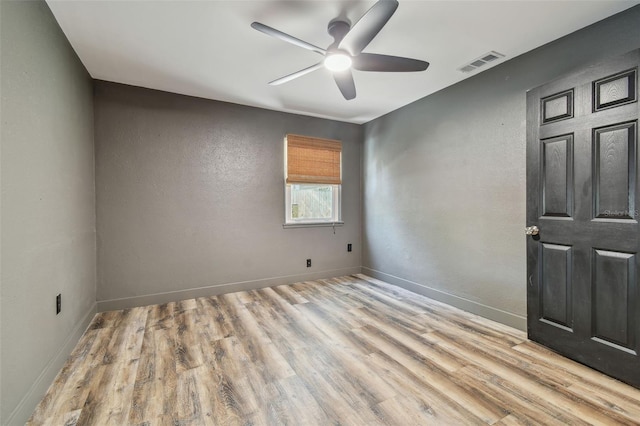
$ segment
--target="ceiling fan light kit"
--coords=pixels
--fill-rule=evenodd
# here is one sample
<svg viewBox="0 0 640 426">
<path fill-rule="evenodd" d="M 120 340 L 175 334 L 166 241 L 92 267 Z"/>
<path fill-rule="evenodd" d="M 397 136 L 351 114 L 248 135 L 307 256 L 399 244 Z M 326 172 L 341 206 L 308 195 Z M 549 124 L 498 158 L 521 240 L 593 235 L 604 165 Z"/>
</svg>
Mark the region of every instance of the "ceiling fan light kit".
<svg viewBox="0 0 640 426">
<path fill-rule="evenodd" d="M 351 57 L 347 54 L 340 52 L 328 53 L 323 62 L 324 66 L 329 70 L 335 72 L 339 72 L 347 70 L 351 68 L 352 62 Z"/>
<path fill-rule="evenodd" d="M 397 9 L 399 3 L 395 0 L 379 0 L 352 26 L 346 21 L 338 19 L 332 20 L 328 26 L 328 32 L 335 40 L 326 50 L 258 22 L 250 24 L 254 29 L 297 46 L 316 52 L 325 57 L 322 61 L 306 68 L 270 82 L 269 85 L 279 85 L 300 77 L 323 67 L 332 72 L 335 81 L 344 98 L 350 100 L 356 97 L 355 85 L 351 68 L 361 71 L 390 72 L 408 72 L 423 71 L 428 68 L 429 63 L 421 60 L 379 54 L 363 53 L 363 51 L 385 25 Z"/>
</svg>

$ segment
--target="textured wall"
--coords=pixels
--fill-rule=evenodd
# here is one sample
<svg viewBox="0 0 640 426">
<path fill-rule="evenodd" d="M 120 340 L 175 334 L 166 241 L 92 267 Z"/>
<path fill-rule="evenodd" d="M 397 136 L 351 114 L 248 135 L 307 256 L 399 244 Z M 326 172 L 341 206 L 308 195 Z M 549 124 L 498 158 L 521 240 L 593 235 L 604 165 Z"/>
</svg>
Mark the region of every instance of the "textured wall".
<svg viewBox="0 0 640 426">
<path fill-rule="evenodd" d="M 49 385 L 95 310 L 96 286 L 95 256 L 96 252 L 92 82 L 44 2 L 17 2 L 1 1 L 1 25 L 1 195 L 2 210 L 1 227 L 1 308 L 2 354 L 1 371 L 2 404 L 0 424 L 24 424 Z M 59 292 L 63 297 L 63 310 L 58 316 L 55 312 L 55 296 Z"/>
<path fill-rule="evenodd" d="M 98 293 L 99 309 L 173 299 L 203 293 L 185 292 L 197 288 L 244 282 L 238 286 L 225 287 L 225 291 L 241 288 L 303 279 L 310 274 L 330 275 L 359 271 L 361 223 L 360 165 L 362 126 L 276 112 L 98 81 L 95 88 L 96 178 L 98 234 Z M 343 227 L 330 228 L 283 229 L 284 216 L 283 139 L 286 132 L 343 140 Z M 181 292 L 160 298 L 146 296 L 169 292 Z M 313 258 L 313 268 L 306 268 L 305 258 Z M 347 253 L 346 244 L 354 243 L 354 252 Z M 105 302 L 124 298 L 131 299 L 112 303 Z"/>
<path fill-rule="evenodd" d="M 363 152 L 364 193 L 363 210 L 363 271 L 424 293 L 483 315 L 523 328 L 526 314 L 525 191 L 526 91 L 558 77 L 574 68 L 611 55 L 621 54 L 640 46 L 640 5 L 625 12 L 537 49 L 366 124 Z"/>
</svg>

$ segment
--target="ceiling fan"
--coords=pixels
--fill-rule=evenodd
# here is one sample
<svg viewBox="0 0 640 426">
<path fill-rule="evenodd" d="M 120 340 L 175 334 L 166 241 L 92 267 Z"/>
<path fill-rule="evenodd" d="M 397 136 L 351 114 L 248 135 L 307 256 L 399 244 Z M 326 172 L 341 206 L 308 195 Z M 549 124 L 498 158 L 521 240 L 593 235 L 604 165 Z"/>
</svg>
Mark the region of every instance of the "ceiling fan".
<svg viewBox="0 0 640 426">
<path fill-rule="evenodd" d="M 258 22 L 252 22 L 251 27 L 266 34 L 292 44 L 315 52 L 325 57 L 323 60 L 311 66 L 269 82 L 270 85 L 279 85 L 290 81 L 324 67 L 331 71 L 338 87 L 345 99 L 350 100 L 356 98 L 356 90 L 351 68 L 361 71 L 392 72 L 403 72 L 424 71 L 429 66 L 428 62 L 408 58 L 362 52 L 367 45 L 371 42 L 392 16 L 398 7 L 398 0 L 378 0 L 352 27 L 348 21 L 339 18 L 331 21 L 328 26 L 328 32 L 335 40 L 326 50 Z"/>
</svg>

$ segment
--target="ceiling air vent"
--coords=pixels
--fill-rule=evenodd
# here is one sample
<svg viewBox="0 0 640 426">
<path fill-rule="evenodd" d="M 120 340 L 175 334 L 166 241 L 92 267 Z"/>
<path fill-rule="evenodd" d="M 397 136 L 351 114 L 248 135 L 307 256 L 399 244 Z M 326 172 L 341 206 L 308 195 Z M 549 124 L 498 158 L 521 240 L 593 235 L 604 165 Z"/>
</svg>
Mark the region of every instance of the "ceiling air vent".
<svg viewBox="0 0 640 426">
<path fill-rule="evenodd" d="M 471 72 L 485 65 L 490 62 L 494 61 L 505 56 L 505 55 L 495 51 L 491 51 L 475 59 L 469 63 L 462 65 L 458 70 L 465 73 Z"/>
</svg>

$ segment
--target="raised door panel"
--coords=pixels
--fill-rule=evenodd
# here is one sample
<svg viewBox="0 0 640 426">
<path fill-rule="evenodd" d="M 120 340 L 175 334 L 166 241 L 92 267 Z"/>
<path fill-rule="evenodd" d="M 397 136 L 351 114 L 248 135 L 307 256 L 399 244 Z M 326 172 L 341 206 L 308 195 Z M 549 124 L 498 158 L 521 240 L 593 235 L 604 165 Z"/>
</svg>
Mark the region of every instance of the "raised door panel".
<svg viewBox="0 0 640 426">
<path fill-rule="evenodd" d="M 572 309 L 572 247 L 563 245 L 543 243 L 540 246 L 540 278 L 541 293 L 539 313 L 542 321 L 571 332 L 573 322 Z"/>
<path fill-rule="evenodd" d="M 593 259 L 593 278 L 592 289 L 593 293 L 592 318 L 592 329 L 593 339 L 612 347 L 635 354 L 636 345 L 635 338 L 637 325 L 634 320 L 634 314 L 637 285 L 635 270 L 636 266 L 636 255 L 634 254 L 595 249 Z"/>
<path fill-rule="evenodd" d="M 541 112 L 542 124 L 550 123 L 571 118 L 574 116 L 574 106 L 573 102 L 574 96 L 574 91 L 572 89 L 549 96 L 541 99 Z"/>
<path fill-rule="evenodd" d="M 541 141 L 541 198 L 542 216 L 551 217 L 571 217 L 573 208 L 573 135 L 566 135 L 548 139 Z"/>
<path fill-rule="evenodd" d="M 629 123 L 623 123 L 594 130 L 593 152 L 594 208 L 594 218 L 621 219 L 633 219 L 635 215 L 635 187 L 637 167 L 636 160 L 636 151 L 637 147 L 636 134 L 637 121 Z"/>
<path fill-rule="evenodd" d="M 594 112 L 636 101 L 637 95 L 636 85 L 637 77 L 637 69 L 633 69 L 621 73 L 598 80 L 593 82 Z"/>
</svg>

